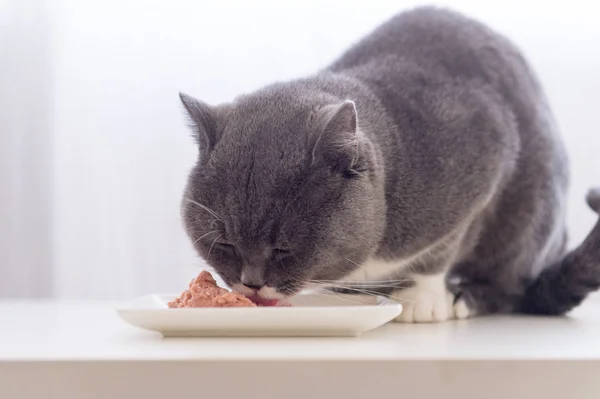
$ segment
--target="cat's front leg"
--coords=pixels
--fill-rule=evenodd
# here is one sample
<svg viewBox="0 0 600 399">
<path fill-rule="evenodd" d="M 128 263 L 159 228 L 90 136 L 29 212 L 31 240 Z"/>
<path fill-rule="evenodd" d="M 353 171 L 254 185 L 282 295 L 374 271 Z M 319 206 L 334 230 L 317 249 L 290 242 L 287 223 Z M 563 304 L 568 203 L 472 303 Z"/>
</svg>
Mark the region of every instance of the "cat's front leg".
<svg viewBox="0 0 600 399">
<path fill-rule="evenodd" d="M 468 307 L 465 301 L 458 296 L 452 293 L 448 288 L 446 281 L 446 273 L 431 275 L 414 275 L 410 277 L 415 283 L 410 287 L 399 290 L 394 293 L 394 297 L 402 303 L 404 308 L 402 314 L 395 320 L 399 322 L 411 323 L 418 322 L 422 323 L 429 322 L 439 322 L 454 319 L 464 319 L 473 315 L 473 311 Z"/>
</svg>

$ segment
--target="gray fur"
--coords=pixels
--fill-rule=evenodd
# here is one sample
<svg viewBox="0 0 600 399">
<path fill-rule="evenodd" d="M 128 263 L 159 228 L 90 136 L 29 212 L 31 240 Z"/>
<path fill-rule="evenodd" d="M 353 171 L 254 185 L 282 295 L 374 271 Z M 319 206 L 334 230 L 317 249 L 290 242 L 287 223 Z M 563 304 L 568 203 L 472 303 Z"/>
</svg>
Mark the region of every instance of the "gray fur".
<svg viewBox="0 0 600 399">
<path fill-rule="evenodd" d="M 600 232 L 592 233 L 580 254 L 564 261 L 566 237 L 564 215 L 568 177 L 568 161 L 541 87 L 518 50 L 504 38 L 475 21 L 448 10 L 421 8 L 397 15 L 347 51 L 334 64 L 314 76 L 290 82 L 277 83 L 214 108 L 182 94 L 200 148 L 199 161 L 191 173 L 182 208 L 185 226 L 199 254 L 230 284 L 240 283 L 243 270 L 247 286 L 271 285 L 286 294 L 297 292 L 309 280 L 341 280 L 371 257 L 399 262 L 425 250 L 412 266 L 412 271 L 425 274 L 449 271 L 450 288 L 479 313 L 521 311 L 537 313 L 565 313 L 600 283 L 600 258 L 588 248 L 598 246 Z M 547 277 L 550 270 L 560 270 L 562 281 Z M 569 276 L 586 274 L 587 284 Z M 577 291 L 577 298 L 562 298 L 571 290 Z M 590 204 L 597 206 L 598 196 L 590 196 Z M 404 269 L 389 278 L 406 275 Z"/>
</svg>

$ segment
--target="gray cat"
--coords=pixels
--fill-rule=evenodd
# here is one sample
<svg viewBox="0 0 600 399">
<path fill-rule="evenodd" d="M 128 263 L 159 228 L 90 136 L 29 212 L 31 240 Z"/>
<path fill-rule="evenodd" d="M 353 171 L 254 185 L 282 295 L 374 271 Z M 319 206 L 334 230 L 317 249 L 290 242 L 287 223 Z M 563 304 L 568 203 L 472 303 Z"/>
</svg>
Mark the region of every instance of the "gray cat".
<svg viewBox="0 0 600 399">
<path fill-rule="evenodd" d="M 310 287 L 332 285 L 353 292 L 378 292 L 399 298 L 406 304 L 400 322 L 426 322 L 468 317 L 478 314 L 516 312 L 556 315 L 569 311 L 600 286 L 600 223 L 579 248 L 566 255 L 565 211 L 569 164 L 554 121 L 539 83 L 519 51 L 506 39 L 477 22 L 450 11 L 433 8 L 420 8 L 395 16 L 349 50 L 330 67 L 306 79 L 277 83 L 219 106 L 211 106 L 182 94 L 181 99 L 190 116 L 200 156 L 190 175 L 182 206 L 183 221 L 198 253 L 238 292 L 264 299 L 282 299 Z M 600 190 L 588 195 L 589 206 L 600 212 Z"/>
</svg>

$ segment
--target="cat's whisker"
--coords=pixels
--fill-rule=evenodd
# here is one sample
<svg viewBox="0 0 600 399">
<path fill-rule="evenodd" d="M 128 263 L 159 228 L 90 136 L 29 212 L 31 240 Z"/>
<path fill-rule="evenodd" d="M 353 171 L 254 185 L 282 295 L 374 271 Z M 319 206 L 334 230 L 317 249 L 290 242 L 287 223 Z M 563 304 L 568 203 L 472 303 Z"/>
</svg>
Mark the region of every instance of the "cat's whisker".
<svg viewBox="0 0 600 399">
<path fill-rule="evenodd" d="M 221 234 L 219 234 L 213 241 L 209 249 L 207 256 L 207 262 L 210 258 L 210 257 L 213 247 L 216 242 L 221 236 Z"/>
<path fill-rule="evenodd" d="M 348 295 L 342 295 L 338 293 L 328 292 L 324 292 L 320 294 L 322 297 L 322 303 L 325 305 L 331 305 L 330 299 L 326 298 L 328 297 L 332 297 L 339 301 L 345 302 L 354 305 L 359 305 L 363 303 L 358 299 Z"/>
<path fill-rule="evenodd" d="M 360 287 L 381 288 L 401 288 L 401 285 L 413 280 L 408 278 L 406 279 L 389 280 L 373 281 L 361 281 L 351 282 L 331 280 L 325 280 L 313 281 L 323 284 L 331 284 L 339 286 L 356 286 Z"/>
<path fill-rule="evenodd" d="M 192 245 L 196 244 L 196 243 L 204 238 L 209 235 L 213 233 L 219 232 L 219 230 L 213 230 L 203 235 L 197 239 L 193 241 Z"/>
<path fill-rule="evenodd" d="M 347 302 L 347 303 L 359 305 L 363 302 L 356 298 L 354 298 L 350 295 L 346 295 L 342 294 L 332 291 L 324 290 L 320 290 L 317 294 L 317 296 L 321 296 L 325 297 L 327 296 L 334 297 L 337 299 Z M 330 305 L 330 302 L 325 298 L 317 298 L 317 301 L 320 301 L 322 305 Z M 304 288 L 312 288 L 305 284 L 301 286 Z M 296 293 L 290 290 L 288 294 L 292 295 Z"/>
<path fill-rule="evenodd" d="M 398 284 L 388 284 L 384 285 L 380 284 L 350 284 L 346 285 L 342 284 L 341 285 L 333 284 L 329 284 L 329 286 L 334 286 L 340 288 L 361 288 L 373 290 L 402 290 L 405 286 L 401 284 L 397 283 Z"/>
<path fill-rule="evenodd" d="M 404 303 L 408 302 L 412 302 L 411 300 L 393 295 L 375 291 L 361 289 L 348 287 L 342 287 L 342 289 L 352 291 L 366 295 L 379 296 L 394 300 L 394 301 Z"/>
<path fill-rule="evenodd" d="M 330 283 L 328 282 L 341 283 L 353 283 L 374 282 L 393 282 L 410 280 L 410 278 L 405 278 L 401 279 L 392 279 L 372 280 L 357 281 L 335 280 L 329 280 L 323 279 L 315 280 L 311 280 L 309 281 L 318 282 L 325 282 Z"/>
<path fill-rule="evenodd" d="M 347 302 L 353 304 L 359 305 L 364 304 L 364 302 L 352 295 L 347 295 L 343 294 L 333 291 L 327 291 L 327 290 L 323 292 L 324 295 L 328 295 Z"/>
<path fill-rule="evenodd" d="M 321 282 L 321 284 L 332 284 L 342 286 L 356 286 L 375 287 L 379 287 L 383 288 L 385 287 L 392 288 L 396 287 L 401 288 L 402 284 L 413 280 L 405 280 L 399 281 L 377 282 Z"/>
<path fill-rule="evenodd" d="M 347 261 L 359 267 L 361 267 L 361 265 L 355 261 L 352 260 L 347 258 L 343 258 Z"/>
<path fill-rule="evenodd" d="M 327 284 L 316 283 L 309 280 L 310 284 L 315 284 L 315 286 L 325 288 L 332 289 L 340 289 L 344 290 L 353 291 L 361 294 L 373 296 L 380 296 L 388 298 L 394 300 L 398 302 L 413 302 L 408 299 L 389 294 L 371 290 L 360 288 L 344 286 L 339 286 L 341 285 L 327 283 Z"/>
<path fill-rule="evenodd" d="M 336 298 L 344 300 L 350 303 L 360 305 L 365 303 L 361 299 L 352 299 L 355 294 L 347 294 L 338 292 L 328 289 L 319 290 L 319 294 L 336 296 Z M 409 302 L 406 300 L 402 300 L 401 298 L 390 295 L 372 291 L 367 290 L 363 290 L 351 289 L 351 290 L 368 297 L 385 297 L 396 301 L 397 302 Z M 329 285 L 321 288 L 336 288 Z"/>
<path fill-rule="evenodd" d="M 223 223 L 224 223 L 223 218 L 222 218 L 214 211 L 208 207 L 202 204 L 187 197 L 186 196 L 185 200 L 201 208 L 216 218 L 217 220 L 222 222 Z"/>
</svg>

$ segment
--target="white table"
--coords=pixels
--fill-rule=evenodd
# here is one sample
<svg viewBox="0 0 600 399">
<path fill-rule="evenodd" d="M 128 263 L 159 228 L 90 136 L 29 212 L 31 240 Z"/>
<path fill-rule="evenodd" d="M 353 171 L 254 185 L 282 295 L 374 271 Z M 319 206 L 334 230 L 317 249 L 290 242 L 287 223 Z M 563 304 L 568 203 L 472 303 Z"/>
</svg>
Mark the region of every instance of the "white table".
<svg viewBox="0 0 600 399">
<path fill-rule="evenodd" d="M 570 318 L 535 318 L 517 317 L 485 318 L 441 324 L 419 325 L 391 324 L 357 338 L 251 338 L 163 339 L 157 334 L 136 329 L 122 322 L 113 310 L 114 303 L 76 302 L 69 303 L 0 301 L 0 399 L 41 398 L 219 398 L 439 398 L 600 398 L 600 302 L 592 300 L 574 312 Z"/>
</svg>

